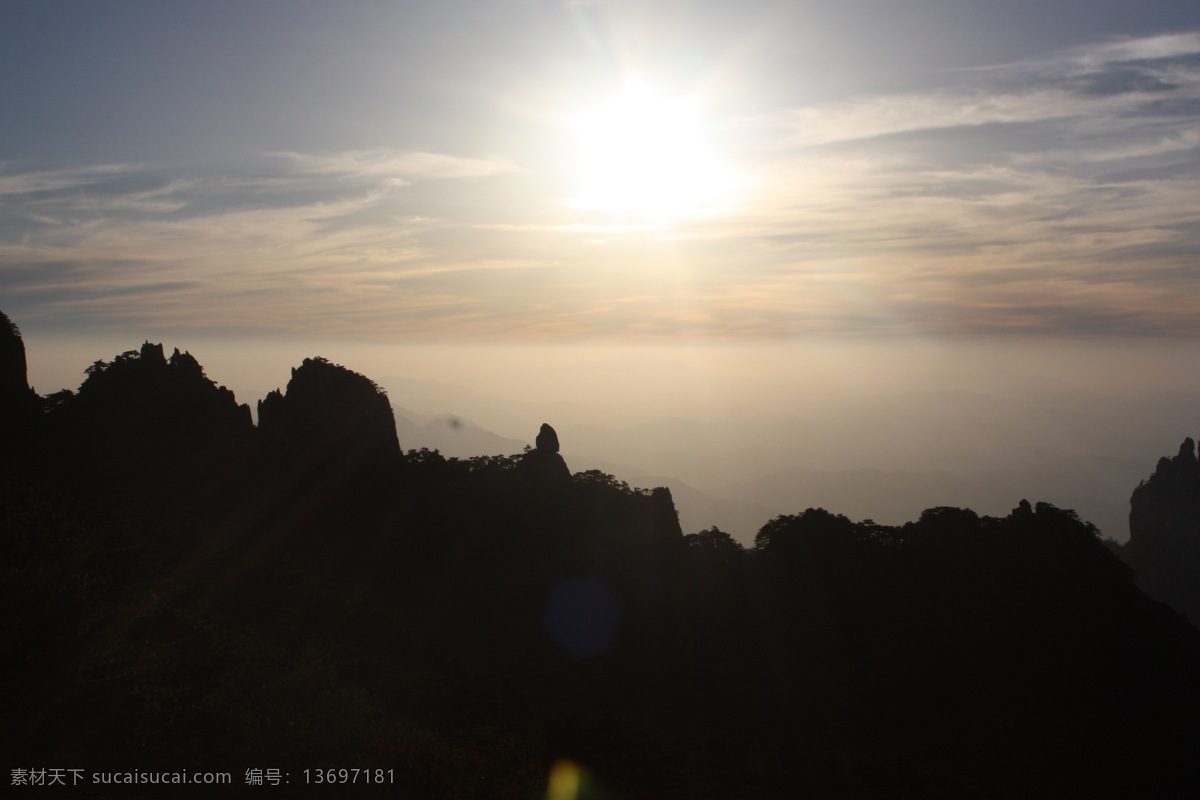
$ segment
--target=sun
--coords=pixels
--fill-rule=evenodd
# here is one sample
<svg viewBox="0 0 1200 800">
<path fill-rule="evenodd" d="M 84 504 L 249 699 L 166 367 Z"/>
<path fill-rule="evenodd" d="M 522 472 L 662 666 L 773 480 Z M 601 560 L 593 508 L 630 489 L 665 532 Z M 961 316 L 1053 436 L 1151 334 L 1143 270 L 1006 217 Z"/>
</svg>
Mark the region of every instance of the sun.
<svg viewBox="0 0 1200 800">
<path fill-rule="evenodd" d="M 575 157 L 580 192 L 571 205 L 582 208 L 649 217 L 665 218 L 707 213 L 737 184 L 733 171 L 718 158 L 706 138 L 711 126 L 701 113 L 700 105 L 693 99 L 671 97 L 641 83 L 630 83 L 615 95 L 578 115 L 574 122 Z"/>
</svg>

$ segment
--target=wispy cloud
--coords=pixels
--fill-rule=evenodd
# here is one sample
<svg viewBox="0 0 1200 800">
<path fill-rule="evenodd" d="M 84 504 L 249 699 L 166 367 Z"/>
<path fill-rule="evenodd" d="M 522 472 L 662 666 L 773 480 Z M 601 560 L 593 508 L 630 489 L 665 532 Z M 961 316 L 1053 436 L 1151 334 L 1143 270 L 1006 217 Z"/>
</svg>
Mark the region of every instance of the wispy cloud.
<svg viewBox="0 0 1200 800">
<path fill-rule="evenodd" d="M 774 119 L 752 120 L 750 124 L 769 125 L 785 130 L 784 146 L 819 145 L 910 132 L 1001 123 L 1029 122 L 1099 114 L 1114 115 L 1131 112 L 1159 97 L 1136 92 L 1097 96 L 1083 96 L 1067 89 L 1039 89 L 1016 93 L 990 93 L 982 90 L 932 93 L 917 93 L 842 101 L 790 111 Z"/>
<path fill-rule="evenodd" d="M 0 163 L 0 196 L 9 195 L 35 195 L 40 193 L 82 189 L 94 186 L 112 178 L 140 171 L 145 168 L 129 164 L 109 164 L 48 170 L 18 171 L 10 165 Z"/>
<path fill-rule="evenodd" d="M 421 244 L 426 233 L 455 223 L 423 213 L 435 195 L 410 189 L 414 183 L 483 178 L 515 170 L 512 163 L 423 152 L 390 152 L 379 150 L 316 156 L 290 154 L 257 164 L 258 174 L 220 170 L 198 174 L 147 165 L 126 164 L 21 173 L 11 168 L 0 174 L 0 280 L 9 312 L 71 320 L 109 318 L 133 324 L 230 324 L 299 330 L 361 328 L 403 316 L 425 326 L 441 312 L 474 304 L 470 292 L 459 292 L 446 277 L 482 270 L 542 268 L 545 260 L 464 259 L 462 254 Z"/>
<path fill-rule="evenodd" d="M 317 155 L 289 152 L 274 154 L 293 163 L 300 172 L 408 179 L 471 178 L 518 171 L 517 165 L 510 160 L 502 158 L 468 158 L 429 152 L 398 152 L 380 149 L 348 151 L 329 155 Z"/>
<path fill-rule="evenodd" d="M 778 129 L 784 146 L 808 146 L 872 138 L 893 134 L 974 126 L 1088 118 L 1116 118 L 1138 113 L 1153 115 L 1171 112 L 1163 104 L 1178 105 L 1200 99 L 1200 36 L 1191 34 L 1148 40 L 1107 44 L 1068 53 L 1058 60 L 1023 63 L 972 74 L 976 82 L 951 88 L 854 98 L 734 121 L 735 125 Z"/>
<path fill-rule="evenodd" d="M 1112 63 L 1145 60 L 1160 60 L 1200 53 L 1200 32 L 1191 31 L 1141 38 L 1123 38 L 1108 42 L 1081 47 L 1070 51 L 1066 54 L 1070 60 L 1087 65 L 1106 65 Z"/>
</svg>

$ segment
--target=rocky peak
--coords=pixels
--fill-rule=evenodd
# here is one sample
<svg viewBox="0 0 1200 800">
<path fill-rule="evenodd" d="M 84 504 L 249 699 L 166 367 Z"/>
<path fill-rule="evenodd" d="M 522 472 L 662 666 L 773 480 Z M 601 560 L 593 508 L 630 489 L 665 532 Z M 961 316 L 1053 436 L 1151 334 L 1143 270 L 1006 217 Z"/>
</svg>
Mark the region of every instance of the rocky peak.
<svg viewBox="0 0 1200 800">
<path fill-rule="evenodd" d="M 155 368 L 166 365 L 166 360 L 164 354 L 164 348 L 162 343 L 150 343 L 147 339 L 141 347 L 139 354 L 143 365 L 148 368 Z"/>
<path fill-rule="evenodd" d="M 569 483 L 571 475 L 570 471 L 559 452 L 560 446 L 556 431 L 549 424 L 543 423 L 535 440 L 535 448 L 526 452 L 517 466 L 521 475 L 530 480 L 549 483 Z"/>
<path fill-rule="evenodd" d="M 559 453 L 560 445 L 556 431 L 549 424 L 543 423 L 535 440 L 535 445 L 537 449 L 555 453 Z"/>
<path fill-rule="evenodd" d="M 258 403 L 259 427 L 269 445 L 312 463 L 336 460 L 347 466 L 391 460 L 401 457 L 393 412 L 385 392 L 365 376 L 318 357 L 304 360 L 300 368 L 294 368 L 285 391 L 274 390 Z"/>
<path fill-rule="evenodd" d="M 168 363 L 169 367 L 177 372 L 180 376 L 190 379 L 201 379 L 205 378 L 203 369 L 196 359 L 189 352 L 185 351 L 182 354 L 176 347 Z"/>
</svg>

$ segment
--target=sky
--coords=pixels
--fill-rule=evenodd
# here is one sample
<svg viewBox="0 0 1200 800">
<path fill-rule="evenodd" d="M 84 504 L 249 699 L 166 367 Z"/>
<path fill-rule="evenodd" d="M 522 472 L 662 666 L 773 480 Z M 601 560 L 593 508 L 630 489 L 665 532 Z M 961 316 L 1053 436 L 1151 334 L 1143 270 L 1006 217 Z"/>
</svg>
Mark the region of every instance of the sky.
<svg viewBox="0 0 1200 800">
<path fill-rule="evenodd" d="M 951 389 L 1000 361 L 1093 390 L 1129 391 L 1130 374 L 1152 390 L 1199 390 L 1188 349 L 1200 334 L 1200 7 L 1189 0 L 843 0 L 839 3 L 771 0 L 446 0 L 442 2 L 285 0 L 7 0 L 0 8 L 0 305 L 25 332 L 32 383 L 42 392 L 78 386 L 84 366 L 152 339 L 194 351 L 214 378 L 253 404 L 305 355 L 324 354 L 369 374 L 444 380 L 513 397 L 650 406 L 644 387 L 669 384 L 659 405 L 753 385 L 738 408 L 804 391 L 804 380 L 772 384 L 766 374 L 873 374 L 873 392 L 918 369 Z M 612 380 L 636 348 L 635 380 Z"/>
<path fill-rule="evenodd" d="M 70 2 L 9 0 L 0 11 L 0 286 L 7 313 L 28 329 L 225 331 L 346 335 L 377 340 L 721 337 L 826 335 L 1048 335 L 1195 336 L 1200 330 L 1195 269 L 1200 218 L 1200 7 L 1193 2 L 1077 0 L 996 3 L 985 0 L 807 2 L 595 2 L 532 0 L 449 2 Z M 588 170 L 610 172 L 619 184 L 589 199 Z M 585 125 L 618 144 L 612 153 L 589 153 Z M 618 111 L 647 119 L 604 121 L 602 108 L 616 96 Z M 621 102 L 630 87 L 643 87 L 648 102 Z M 691 203 L 655 181 L 683 184 Z"/>
</svg>

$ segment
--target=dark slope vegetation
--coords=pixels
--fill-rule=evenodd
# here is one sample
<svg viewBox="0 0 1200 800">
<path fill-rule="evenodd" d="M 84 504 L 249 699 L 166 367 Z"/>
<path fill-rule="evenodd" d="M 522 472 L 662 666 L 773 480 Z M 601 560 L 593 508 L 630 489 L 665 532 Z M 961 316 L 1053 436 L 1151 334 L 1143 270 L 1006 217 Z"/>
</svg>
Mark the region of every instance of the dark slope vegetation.
<svg viewBox="0 0 1200 800">
<path fill-rule="evenodd" d="M 541 798 L 552 763 L 567 758 L 583 766 L 582 798 L 1193 796 L 1200 703 L 1200 636 L 1179 615 L 1139 592 L 1129 571 L 1072 512 L 1023 502 L 1002 520 L 941 507 L 900 528 L 858 523 L 816 508 L 770 521 L 749 552 L 717 529 L 683 536 L 667 490 L 637 491 L 599 472 L 568 475 L 551 429 L 531 454 L 454 460 L 426 450 L 400 455 L 385 396 L 368 379 L 319 359 L 304 362 L 286 390 L 263 402 L 260 427 L 185 354 L 164 360 L 161 347 L 150 345 L 91 370 L 79 393 L 49 397 L 38 414 L 17 402 L 28 437 L 3 450 L 0 510 L 3 629 L 3 747 L 7 768 L 232 771 L 236 788 L 196 790 L 203 798 L 274 791 L 243 785 L 247 768 L 290 770 L 289 797 L 300 793 L 304 768 L 377 767 L 394 770 L 394 785 L 340 791 L 421 798 Z M 106 796 L 167 796 L 143 785 Z M 310 794 L 339 797 L 336 787 L 313 787 Z"/>
</svg>

